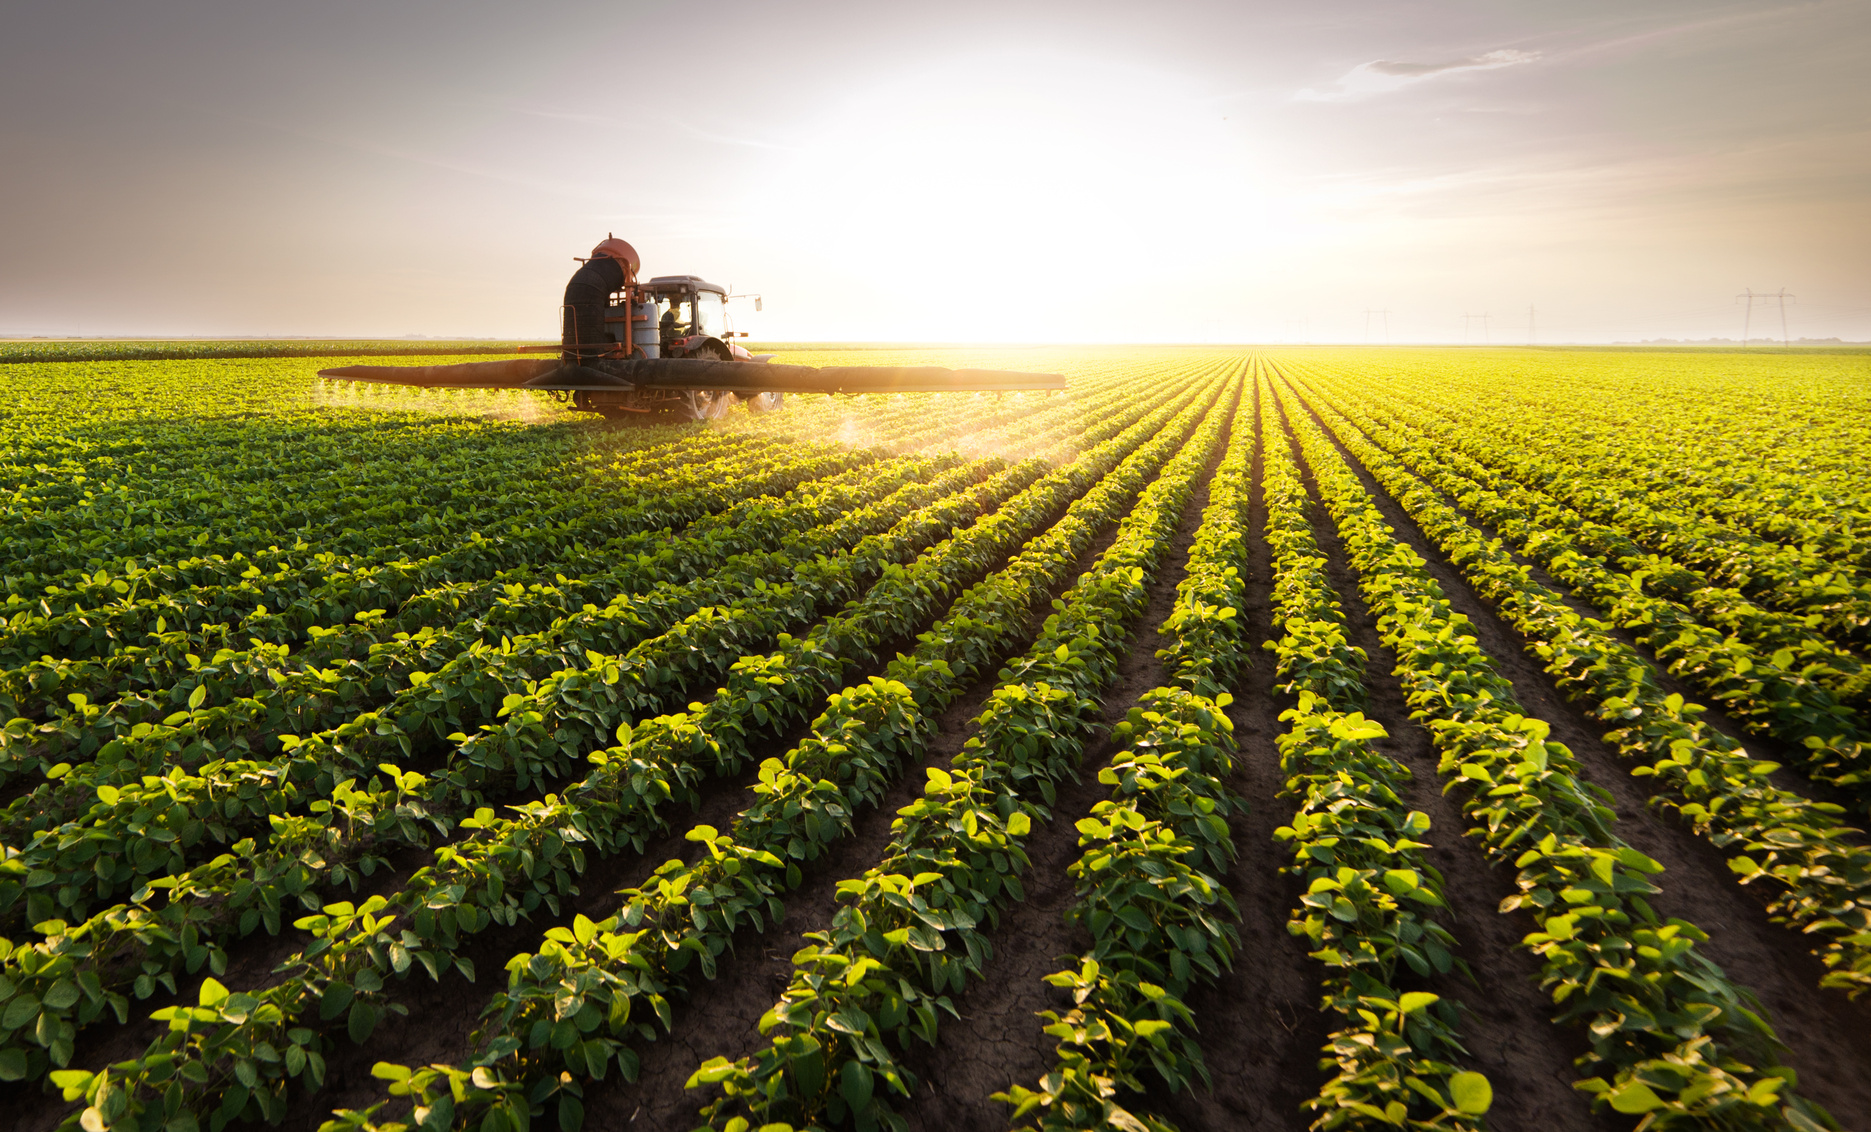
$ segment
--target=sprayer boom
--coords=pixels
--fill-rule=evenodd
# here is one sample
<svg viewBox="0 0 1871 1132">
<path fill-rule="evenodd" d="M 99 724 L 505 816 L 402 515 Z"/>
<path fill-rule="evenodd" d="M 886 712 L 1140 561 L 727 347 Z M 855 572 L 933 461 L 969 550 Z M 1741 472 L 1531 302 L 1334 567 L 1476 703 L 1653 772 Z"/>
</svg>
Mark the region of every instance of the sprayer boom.
<svg viewBox="0 0 1871 1132">
<path fill-rule="evenodd" d="M 318 371 L 321 377 L 429 388 L 495 389 L 512 388 L 570 391 L 612 391 L 633 386 L 644 390 L 711 391 L 748 395 L 760 393 L 842 393 L 1055 390 L 1066 388 L 1061 375 L 1009 371 L 889 366 L 848 366 L 816 367 L 753 362 L 657 358 L 605 362 L 604 372 L 630 384 L 600 383 L 580 376 L 580 369 L 563 367 L 557 359 L 522 359 L 437 366 L 352 366 Z"/>
</svg>

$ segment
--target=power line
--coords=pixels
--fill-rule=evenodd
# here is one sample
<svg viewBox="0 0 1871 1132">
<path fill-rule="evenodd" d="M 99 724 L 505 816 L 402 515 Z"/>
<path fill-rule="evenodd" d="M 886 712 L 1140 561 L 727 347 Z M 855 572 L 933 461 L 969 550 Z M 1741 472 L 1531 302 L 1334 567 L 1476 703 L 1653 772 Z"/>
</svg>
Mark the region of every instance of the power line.
<svg viewBox="0 0 1871 1132">
<path fill-rule="evenodd" d="M 1789 340 L 1785 312 L 1786 301 L 1797 297 L 1787 292 L 1784 286 L 1776 293 L 1754 293 L 1751 288 L 1744 289 L 1744 293 L 1736 296 L 1736 302 L 1746 300 L 1746 309 L 1744 315 L 1744 332 L 1741 344 L 1744 348 L 1748 343 L 1751 330 L 1751 313 L 1755 300 L 1776 299 L 1778 304 L 1783 336 L 1783 346 L 1789 345 Z"/>
<path fill-rule="evenodd" d="M 1468 344 L 1470 336 L 1470 328 L 1473 321 L 1478 319 L 1482 322 L 1484 333 L 1484 344 L 1489 344 L 1489 323 L 1492 316 L 1485 312 L 1481 314 L 1464 314 L 1465 323 L 1464 330 L 1464 342 Z"/>
<path fill-rule="evenodd" d="M 1535 308 L 1531 303 L 1528 308 L 1528 344 L 1531 348 L 1535 343 Z"/>
<path fill-rule="evenodd" d="M 1390 345 L 1390 333 L 1388 327 L 1388 316 L 1390 312 L 1386 309 L 1382 310 L 1375 310 L 1367 308 L 1364 312 L 1365 320 L 1365 339 L 1368 344 L 1370 340 L 1370 320 L 1373 315 L 1382 315 L 1386 345 Z"/>
</svg>

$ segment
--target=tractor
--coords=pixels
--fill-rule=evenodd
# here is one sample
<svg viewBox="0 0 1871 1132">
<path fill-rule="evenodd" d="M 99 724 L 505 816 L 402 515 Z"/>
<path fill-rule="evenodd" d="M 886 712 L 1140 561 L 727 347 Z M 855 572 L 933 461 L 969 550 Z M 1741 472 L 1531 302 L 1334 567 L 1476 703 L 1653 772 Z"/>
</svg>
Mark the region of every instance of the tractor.
<svg viewBox="0 0 1871 1132">
<path fill-rule="evenodd" d="M 531 358 L 440 366 L 355 366 L 320 370 L 320 377 L 432 388 L 525 388 L 550 392 L 579 409 L 613 419 L 649 419 L 672 416 L 694 420 L 717 419 L 739 402 L 758 414 L 783 408 L 785 393 L 837 393 L 1064 389 L 1061 375 L 922 367 L 870 366 L 814 367 L 772 364 L 772 354 L 753 355 L 733 339 L 747 336 L 730 328 L 726 307 L 731 298 L 749 298 L 762 310 L 760 295 L 738 296 L 695 275 L 669 275 L 637 280 L 638 256 L 630 245 L 613 236 L 600 243 L 570 282 L 561 312 L 561 345 L 519 347 L 521 353 L 558 352 L 559 359 Z"/>
</svg>

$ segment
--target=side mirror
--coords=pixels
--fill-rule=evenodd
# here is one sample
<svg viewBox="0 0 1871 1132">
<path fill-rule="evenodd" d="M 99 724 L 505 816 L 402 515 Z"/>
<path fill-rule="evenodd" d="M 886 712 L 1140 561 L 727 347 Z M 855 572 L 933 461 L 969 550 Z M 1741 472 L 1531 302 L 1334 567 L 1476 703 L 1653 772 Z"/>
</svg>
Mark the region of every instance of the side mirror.
<svg viewBox="0 0 1871 1132">
<path fill-rule="evenodd" d="M 757 313 L 763 309 L 761 297 L 755 297 L 754 307 Z"/>
</svg>

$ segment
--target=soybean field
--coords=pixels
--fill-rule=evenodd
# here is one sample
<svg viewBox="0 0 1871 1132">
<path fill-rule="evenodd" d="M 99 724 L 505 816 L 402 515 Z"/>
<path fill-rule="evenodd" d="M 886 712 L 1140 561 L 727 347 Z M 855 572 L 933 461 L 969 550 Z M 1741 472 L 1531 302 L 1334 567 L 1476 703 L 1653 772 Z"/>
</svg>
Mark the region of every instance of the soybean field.
<svg viewBox="0 0 1871 1132">
<path fill-rule="evenodd" d="M 778 362 L 995 368 L 1065 373 L 1064 392 L 789 396 L 785 411 L 690 423 L 608 424 L 536 393 L 423 391 L 320 380 L 345 358 L 237 343 L 201 348 L 31 345 L 0 356 L 0 962 L 0 1096 L 21 1132 L 764 1130 L 1871 1130 L 1871 354 L 1836 352 L 1148 347 L 782 349 Z"/>
</svg>

